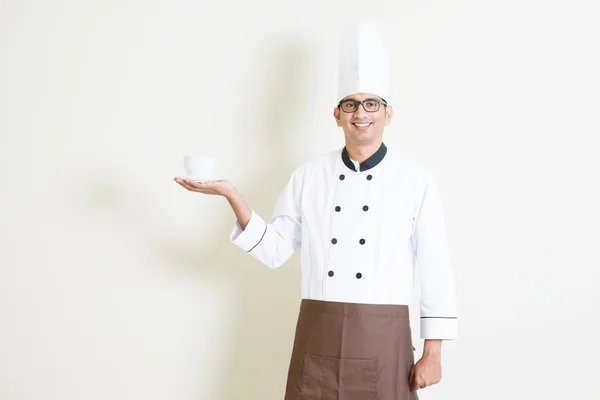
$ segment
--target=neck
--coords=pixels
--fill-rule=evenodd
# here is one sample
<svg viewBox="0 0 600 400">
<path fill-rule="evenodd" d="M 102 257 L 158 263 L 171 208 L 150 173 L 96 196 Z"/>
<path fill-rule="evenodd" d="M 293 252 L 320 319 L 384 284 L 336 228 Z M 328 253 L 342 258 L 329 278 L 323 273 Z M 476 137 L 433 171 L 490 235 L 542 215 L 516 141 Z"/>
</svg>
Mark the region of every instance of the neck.
<svg viewBox="0 0 600 400">
<path fill-rule="evenodd" d="M 346 143 L 346 149 L 350 158 L 361 163 L 363 162 L 371 156 L 381 147 L 382 141 L 376 141 L 371 143 L 366 144 L 352 143 Z"/>
</svg>

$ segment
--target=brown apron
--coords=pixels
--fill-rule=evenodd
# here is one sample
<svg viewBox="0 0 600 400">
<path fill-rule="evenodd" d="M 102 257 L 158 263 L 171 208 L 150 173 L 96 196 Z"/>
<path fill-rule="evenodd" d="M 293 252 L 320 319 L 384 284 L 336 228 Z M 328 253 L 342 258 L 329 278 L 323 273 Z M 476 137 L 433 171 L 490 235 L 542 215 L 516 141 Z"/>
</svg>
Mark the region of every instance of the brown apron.
<svg viewBox="0 0 600 400">
<path fill-rule="evenodd" d="M 418 400 L 417 393 L 409 388 L 410 370 L 414 364 L 414 358 L 409 317 L 409 307 L 405 305 L 394 305 L 364 304 L 322 301 L 302 299 L 286 386 L 285 400 Z"/>
</svg>

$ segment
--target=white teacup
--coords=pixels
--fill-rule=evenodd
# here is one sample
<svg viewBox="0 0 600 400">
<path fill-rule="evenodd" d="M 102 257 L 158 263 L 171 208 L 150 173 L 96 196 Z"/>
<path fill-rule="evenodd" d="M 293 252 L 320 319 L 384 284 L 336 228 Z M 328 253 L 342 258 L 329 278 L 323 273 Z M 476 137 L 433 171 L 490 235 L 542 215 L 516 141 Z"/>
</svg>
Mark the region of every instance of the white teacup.
<svg viewBox="0 0 600 400">
<path fill-rule="evenodd" d="M 184 165 L 187 176 L 191 179 L 200 182 L 216 180 L 215 171 L 216 159 L 212 157 L 197 155 L 186 155 L 184 158 Z"/>
</svg>

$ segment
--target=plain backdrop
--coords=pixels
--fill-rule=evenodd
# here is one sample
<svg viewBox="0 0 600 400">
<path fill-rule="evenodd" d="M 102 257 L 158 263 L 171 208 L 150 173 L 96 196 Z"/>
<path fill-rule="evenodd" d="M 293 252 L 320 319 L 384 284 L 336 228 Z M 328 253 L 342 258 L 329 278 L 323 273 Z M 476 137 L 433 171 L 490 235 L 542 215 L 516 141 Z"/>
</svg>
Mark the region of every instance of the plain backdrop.
<svg viewBox="0 0 600 400">
<path fill-rule="evenodd" d="M 423 162 L 437 177 L 444 203 L 458 294 L 461 339 L 443 344 L 443 382 L 420 392 L 421 399 L 560 399 L 597 400 L 600 396 L 599 340 L 600 136 L 600 6 L 596 1 L 573 0 L 243 1 L 23 1 L 0 1 L 0 394 L 1 400 L 282 400 L 300 296 L 299 253 L 279 269 L 270 270 L 228 241 L 235 219 L 225 199 L 188 192 L 171 179 L 183 173 L 183 155 L 204 154 L 217 157 L 219 175 L 232 181 L 257 213 L 270 219 L 276 199 L 293 170 L 305 159 L 343 146 L 343 135 L 331 115 L 336 102 L 338 41 L 345 23 L 358 18 L 378 18 L 390 39 L 394 120 L 383 136 L 387 145 L 407 152 Z M 418 338 L 417 287 L 411 317 L 414 339 Z M 423 341 L 415 340 L 419 357 Z"/>
</svg>

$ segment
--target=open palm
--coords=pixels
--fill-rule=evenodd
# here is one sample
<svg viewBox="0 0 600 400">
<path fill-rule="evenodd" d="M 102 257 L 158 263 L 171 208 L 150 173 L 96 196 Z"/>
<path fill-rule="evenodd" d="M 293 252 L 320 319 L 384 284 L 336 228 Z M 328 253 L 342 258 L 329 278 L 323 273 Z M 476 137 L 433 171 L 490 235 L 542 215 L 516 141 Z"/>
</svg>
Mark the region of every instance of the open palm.
<svg viewBox="0 0 600 400">
<path fill-rule="evenodd" d="M 175 177 L 173 180 L 188 190 L 205 194 L 227 196 L 235 189 L 232 183 L 226 180 L 220 180 L 210 181 L 199 183 L 188 178 L 182 177 Z"/>
</svg>

